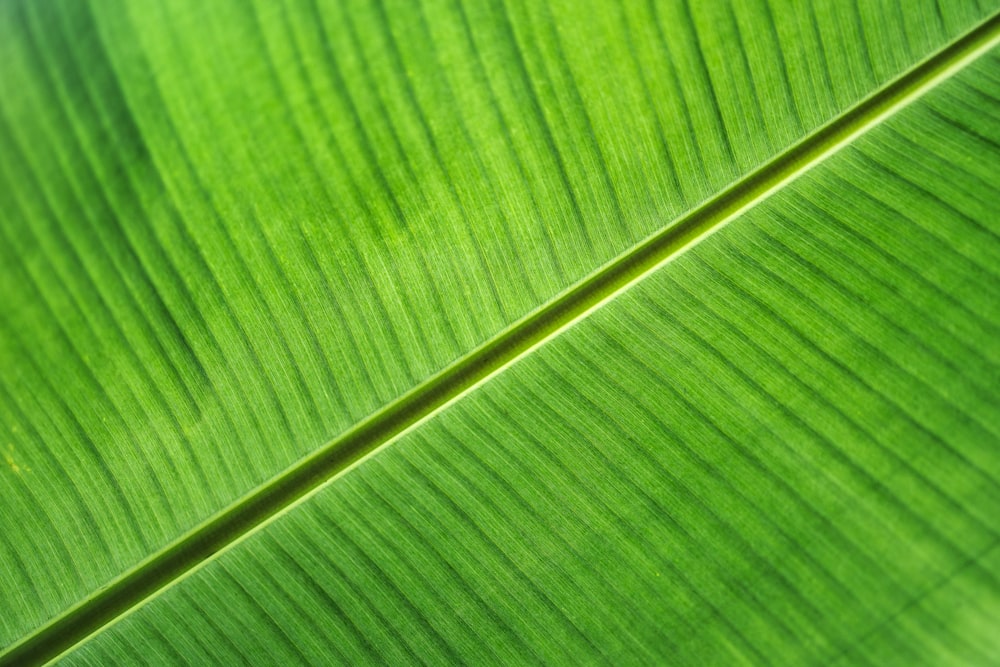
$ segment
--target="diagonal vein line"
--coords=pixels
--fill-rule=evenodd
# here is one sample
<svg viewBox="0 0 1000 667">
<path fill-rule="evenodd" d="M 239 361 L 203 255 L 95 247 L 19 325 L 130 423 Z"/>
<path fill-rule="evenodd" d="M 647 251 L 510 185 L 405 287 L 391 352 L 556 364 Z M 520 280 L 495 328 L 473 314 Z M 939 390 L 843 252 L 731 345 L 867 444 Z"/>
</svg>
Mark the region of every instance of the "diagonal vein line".
<svg viewBox="0 0 1000 667">
<path fill-rule="evenodd" d="M 968 33 L 736 183 L 656 233 L 420 385 L 328 443 L 312 455 L 244 497 L 10 647 L 0 657 L 0 666 L 43 663 L 58 657 L 126 615 L 289 510 L 396 439 L 552 339 L 820 163 L 1000 43 L 1000 14 L 996 14 Z"/>
<path fill-rule="evenodd" d="M 944 590 L 962 577 L 977 569 L 982 567 L 982 562 L 990 556 L 1000 545 L 1000 540 L 993 540 L 987 547 L 961 561 L 958 565 L 931 585 L 909 599 L 900 606 L 883 618 L 875 625 L 857 636 L 851 638 L 850 645 L 843 648 L 827 659 L 823 664 L 832 665 L 840 663 L 842 659 L 856 652 L 864 651 L 864 646 L 866 642 L 888 628 L 906 615 L 927 603 L 931 597 Z"/>
</svg>

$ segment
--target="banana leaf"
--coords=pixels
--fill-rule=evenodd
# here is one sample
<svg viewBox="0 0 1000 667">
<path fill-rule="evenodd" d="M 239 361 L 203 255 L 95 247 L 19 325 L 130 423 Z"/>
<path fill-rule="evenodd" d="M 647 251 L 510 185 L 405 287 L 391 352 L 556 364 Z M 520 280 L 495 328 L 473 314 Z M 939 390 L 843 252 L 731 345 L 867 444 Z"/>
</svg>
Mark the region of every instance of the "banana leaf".
<svg viewBox="0 0 1000 667">
<path fill-rule="evenodd" d="M 0 664 L 524 664 L 1000 664 L 1000 50 L 996 2 L 782 1 L 293 0 L 248 2 L 10 0 L 0 10 L 0 494 Z"/>
</svg>

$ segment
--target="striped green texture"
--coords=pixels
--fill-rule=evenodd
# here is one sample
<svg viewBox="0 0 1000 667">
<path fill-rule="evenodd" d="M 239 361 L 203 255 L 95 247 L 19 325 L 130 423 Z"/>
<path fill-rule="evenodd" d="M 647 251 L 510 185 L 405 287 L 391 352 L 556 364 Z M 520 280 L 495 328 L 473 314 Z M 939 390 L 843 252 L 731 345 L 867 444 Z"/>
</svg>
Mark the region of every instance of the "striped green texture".
<svg viewBox="0 0 1000 667">
<path fill-rule="evenodd" d="M 339 662 L 695 664 L 993 664 L 1000 660 L 1000 419 L 996 406 L 1000 345 L 1000 217 L 995 213 L 1000 180 L 1000 53 L 994 53 L 534 354 L 503 373 L 69 657 L 68 664 L 108 664 L 145 657 L 154 661 L 231 664 L 247 657 L 268 664 L 316 663 L 331 655 Z"/>
<path fill-rule="evenodd" d="M 687 214 L 990 16 L 997 6 L 973 2 L 539 2 L 493 1 L 15 2 L 0 6 L 0 488 L 0 648 L 22 641 L 118 577 L 427 380 L 647 238 Z M 990 54 L 555 340 L 548 342 L 187 579 L 166 578 L 164 593 L 69 654 L 68 660 L 92 663 L 536 662 L 985 663 L 1000 661 L 996 531 L 1000 474 L 998 232 L 1000 66 Z"/>
</svg>

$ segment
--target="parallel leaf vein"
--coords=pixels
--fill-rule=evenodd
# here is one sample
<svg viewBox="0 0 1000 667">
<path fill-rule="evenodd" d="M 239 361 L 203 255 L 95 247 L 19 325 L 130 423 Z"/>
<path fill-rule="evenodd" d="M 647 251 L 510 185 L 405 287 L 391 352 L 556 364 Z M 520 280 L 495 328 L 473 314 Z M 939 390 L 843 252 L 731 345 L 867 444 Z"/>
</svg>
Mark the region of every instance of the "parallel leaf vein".
<svg viewBox="0 0 1000 667">
<path fill-rule="evenodd" d="M 581 320 L 832 155 L 1000 43 L 1000 17 L 999 13 L 741 180 L 678 219 L 414 389 L 355 426 L 285 472 L 255 490 L 7 650 L 0 658 L 0 665 L 45 661 L 56 657 L 127 614 L 275 519 L 327 484 Z"/>
</svg>

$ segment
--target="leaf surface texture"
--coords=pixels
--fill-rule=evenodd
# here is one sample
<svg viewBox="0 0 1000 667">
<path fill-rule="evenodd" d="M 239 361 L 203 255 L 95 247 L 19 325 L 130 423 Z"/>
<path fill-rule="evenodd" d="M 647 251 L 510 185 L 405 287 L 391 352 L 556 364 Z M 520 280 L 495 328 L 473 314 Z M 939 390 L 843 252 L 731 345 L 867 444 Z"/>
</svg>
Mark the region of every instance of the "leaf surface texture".
<svg viewBox="0 0 1000 667">
<path fill-rule="evenodd" d="M 0 645 L 12 644 L 500 332 L 829 121 L 990 15 L 976 3 L 533 3 L 387 2 L 184 3 L 8 3 L 0 7 L 0 235 L 0 424 L 6 460 L 0 555 L 7 583 L 0 594 Z M 435 416 L 277 521 L 70 654 L 69 661 L 314 662 L 327 655 L 355 661 L 639 662 L 986 661 L 996 658 L 998 488 L 998 176 L 1000 69 L 992 53 L 584 321 Z"/>
</svg>

